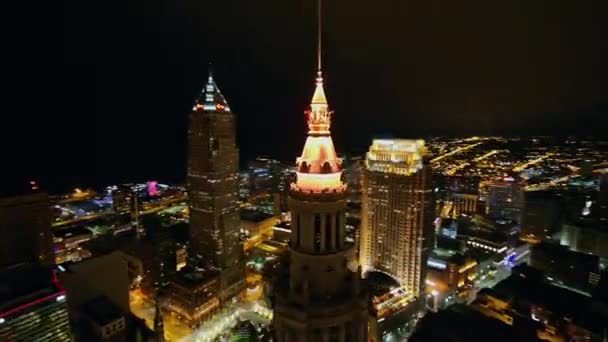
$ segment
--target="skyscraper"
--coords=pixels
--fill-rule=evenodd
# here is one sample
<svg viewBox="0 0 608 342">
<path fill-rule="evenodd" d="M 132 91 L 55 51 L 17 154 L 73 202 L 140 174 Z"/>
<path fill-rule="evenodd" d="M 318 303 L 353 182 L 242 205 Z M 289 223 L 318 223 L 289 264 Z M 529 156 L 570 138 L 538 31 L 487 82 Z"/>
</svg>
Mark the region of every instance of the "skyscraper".
<svg viewBox="0 0 608 342">
<path fill-rule="evenodd" d="M 229 106 L 210 73 L 206 86 L 197 100 L 190 116 L 190 124 L 188 134 L 188 171 L 187 178 L 190 209 L 190 257 L 196 264 L 220 271 L 220 300 L 222 304 L 233 301 L 244 287 L 244 273 L 242 244 L 239 240 L 239 228 L 240 222 L 238 200 L 238 150 L 235 139 L 235 118 Z"/>
<path fill-rule="evenodd" d="M 311 103 L 311 110 L 307 112 L 308 134 L 302 154 L 296 161 L 296 181 L 290 185 L 289 202 L 292 223 L 291 227 L 289 277 L 275 287 L 274 326 L 278 342 L 299 341 L 347 341 L 362 342 L 367 340 L 367 295 L 360 285 L 360 267 L 356 266 L 354 244 L 345 240 L 345 217 L 347 194 L 347 187 L 342 181 L 343 166 L 335 151 L 330 131 L 331 117 L 324 91 L 321 66 L 320 0 L 318 6 L 318 64 L 316 86 Z"/>
<path fill-rule="evenodd" d="M 292 232 L 290 242 L 291 257 L 288 283 L 277 287 L 277 301 L 275 307 L 274 323 L 278 341 L 366 341 L 367 329 L 367 299 L 360 287 L 360 269 L 353 270 L 354 244 L 345 242 L 346 185 L 341 181 L 342 161 L 337 157 L 330 132 L 330 114 L 323 87 L 323 80 L 319 71 L 308 117 L 308 135 L 301 157 L 297 159 L 297 180 L 291 185 L 289 203 L 292 220 Z"/>
<path fill-rule="evenodd" d="M 366 157 L 366 166 L 363 179 L 362 224 L 360 251 L 360 262 L 365 271 L 377 270 L 388 274 L 397 280 L 410 296 L 417 297 L 424 291 L 427 258 L 433 244 L 433 221 L 434 205 L 431 180 L 432 176 L 431 168 L 424 157 L 426 149 L 424 140 L 374 140 Z"/>
</svg>

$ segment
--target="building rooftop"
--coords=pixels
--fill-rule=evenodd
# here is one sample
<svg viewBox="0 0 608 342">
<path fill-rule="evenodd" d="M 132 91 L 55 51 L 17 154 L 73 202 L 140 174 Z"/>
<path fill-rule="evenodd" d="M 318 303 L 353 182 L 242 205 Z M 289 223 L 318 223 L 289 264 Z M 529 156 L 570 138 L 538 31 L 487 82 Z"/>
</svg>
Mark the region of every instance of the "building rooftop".
<svg viewBox="0 0 608 342">
<path fill-rule="evenodd" d="M 230 109 L 228 104 L 226 100 L 220 91 L 213 77 L 211 72 L 209 72 L 207 82 L 200 95 L 196 100 L 193 110 L 197 111 L 214 112 L 224 112 L 229 113 Z"/>
<path fill-rule="evenodd" d="M 591 297 L 560 287 L 550 284 L 544 281 L 541 273 L 533 268 L 524 265 L 514 269 L 514 274 L 499 283 L 492 289 L 484 289 L 482 292 L 509 302 L 529 303 L 542 306 L 556 314 L 571 319 L 576 323 L 580 324 L 591 331 L 600 332 L 606 321 L 608 321 L 608 314 L 599 312 L 596 308 Z"/>
<path fill-rule="evenodd" d="M 273 217 L 273 215 L 258 210 L 252 209 L 242 209 L 240 212 L 240 219 L 245 221 L 249 221 L 253 222 L 258 223 L 262 222 Z"/>
<path fill-rule="evenodd" d="M 85 314 L 96 323 L 101 326 L 104 326 L 121 318 L 127 315 L 121 310 L 106 297 L 104 296 L 99 296 L 82 305 L 81 309 L 80 311 Z"/>
<path fill-rule="evenodd" d="M 369 289 L 370 295 L 374 297 L 383 295 L 400 286 L 398 281 L 393 278 L 385 273 L 373 271 L 368 273 L 366 278 Z"/>
<path fill-rule="evenodd" d="M 0 316 L 8 315 L 17 310 L 22 309 L 48 298 L 62 294 L 64 291 L 55 280 L 54 276 L 51 269 L 32 263 L 14 265 L 0 270 Z"/>
<path fill-rule="evenodd" d="M 481 341 L 492 341 L 496 342 L 519 341 L 525 342 L 540 341 L 536 336 L 534 329 L 515 329 L 514 327 L 504 324 L 500 321 L 486 316 L 463 305 L 454 305 L 447 309 L 437 313 L 429 312 L 419 322 L 415 332 L 408 341 L 417 342 L 452 341 L 468 341 L 472 342 Z"/>
<path fill-rule="evenodd" d="M 185 268 L 177 272 L 172 282 L 179 285 L 183 287 L 191 288 L 195 288 L 216 280 L 218 279 L 218 273 L 214 270 L 207 270 L 199 269 Z"/>
</svg>

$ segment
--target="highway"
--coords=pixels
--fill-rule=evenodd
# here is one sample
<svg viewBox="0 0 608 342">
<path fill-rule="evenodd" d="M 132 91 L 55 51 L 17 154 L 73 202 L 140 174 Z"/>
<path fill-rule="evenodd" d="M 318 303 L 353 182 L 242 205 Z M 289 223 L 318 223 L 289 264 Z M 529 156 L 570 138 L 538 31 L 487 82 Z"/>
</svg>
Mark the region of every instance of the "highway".
<svg viewBox="0 0 608 342">
<path fill-rule="evenodd" d="M 177 197 L 172 197 L 165 199 L 163 199 L 157 202 L 147 203 L 144 204 L 142 209 L 139 213 L 140 217 L 141 216 L 158 212 L 164 210 L 182 202 L 186 201 L 186 196 L 181 196 Z M 113 210 L 109 209 L 107 210 L 98 212 L 84 215 L 52 223 L 52 227 L 57 228 L 67 226 L 78 223 L 100 219 L 115 213 Z"/>
<path fill-rule="evenodd" d="M 459 170 L 471 165 L 469 162 L 465 162 L 453 167 L 444 173 L 447 175 L 453 175 Z M 473 162 L 478 162 L 483 160 L 489 157 L 494 155 L 506 151 L 504 150 L 493 150 L 485 154 L 474 159 L 473 158 Z"/>
<path fill-rule="evenodd" d="M 566 182 L 571 178 L 578 177 L 578 175 L 573 175 L 575 176 L 566 176 L 554 179 L 548 182 L 538 183 L 529 185 L 524 187 L 523 190 L 526 191 L 533 191 L 546 190 L 551 188 L 561 183 Z"/>
<path fill-rule="evenodd" d="M 436 158 L 431 159 L 431 162 L 434 163 L 452 155 L 457 154 L 462 152 L 473 148 L 482 144 L 482 142 L 477 142 L 479 143 L 476 143 L 457 148 L 457 149 L 451 151 L 440 156 L 434 157 Z"/>
<path fill-rule="evenodd" d="M 473 160 L 474 162 L 478 162 L 491 156 L 502 152 L 504 152 L 507 150 L 493 150 L 481 156 L 474 159 Z"/>
<path fill-rule="evenodd" d="M 515 167 L 513 169 L 514 172 L 520 172 L 524 170 L 530 166 L 537 164 L 545 159 L 550 157 L 554 155 L 553 153 L 546 153 L 546 154 L 542 156 L 532 160 L 525 162 L 525 163 Z"/>
</svg>

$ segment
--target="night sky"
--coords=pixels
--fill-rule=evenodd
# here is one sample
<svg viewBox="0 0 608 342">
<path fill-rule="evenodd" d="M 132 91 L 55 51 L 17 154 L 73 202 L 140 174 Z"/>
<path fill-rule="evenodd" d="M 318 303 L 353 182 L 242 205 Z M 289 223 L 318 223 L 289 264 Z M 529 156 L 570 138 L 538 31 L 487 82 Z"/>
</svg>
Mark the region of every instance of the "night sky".
<svg viewBox="0 0 608 342">
<path fill-rule="evenodd" d="M 119 181 L 154 179 L 179 182 L 185 175 L 186 130 L 188 113 L 205 80 L 209 61 L 213 62 L 215 79 L 237 116 L 242 161 L 261 155 L 292 161 L 300 153 L 305 133 L 304 111 L 313 92 L 315 71 L 315 5 L 313 0 L 141 0 L 95 1 L 70 2 L 64 9 L 63 70 L 57 90 L 59 101 L 44 129 L 42 150 L 33 150 L 23 165 L 36 177 L 51 185 L 96 185 Z M 564 1 L 410 0 L 328 0 L 324 2 L 324 64 L 327 95 L 334 113 L 334 140 L 340 153 L 365 148 L 374 136 L 422 137 L 432 134 L 586 134 L 608 136 L 608 0 Z"/>
</svg>

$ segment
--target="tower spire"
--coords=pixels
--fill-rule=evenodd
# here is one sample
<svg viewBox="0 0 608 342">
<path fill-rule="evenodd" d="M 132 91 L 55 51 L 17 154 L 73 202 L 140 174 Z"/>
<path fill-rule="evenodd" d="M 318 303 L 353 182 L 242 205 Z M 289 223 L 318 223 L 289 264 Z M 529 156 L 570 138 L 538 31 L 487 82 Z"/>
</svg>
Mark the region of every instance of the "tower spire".
<svg viewBox="0 0 608 342">
<path fill-rule="evenodd" d="M 321 0 L 317 0 L 317 71 L 316 86 L 311 103 L 312 108 L 312 112 L 317 112 L 321 111 L 328 112 L 327 107 L 327 102 L 323 86 L 322 69 L 322 47 L 321 43 L 322 39 L 321 20 L 322 22 L 321 7 Z M 319 108 L 320 104 L 323 108 Z M 329 120 L 329 116 L 327 116 L 327 120 Z"/>
<path fill-rule="evenodd" d="M 319 78 L 321 77 L 322 71 L 322 60 L 321 56 L 322 46 L 322 32 L 321 25 L 322 23 L 321 0 L 317 0 L 317 73 Z"/>
</svg>

